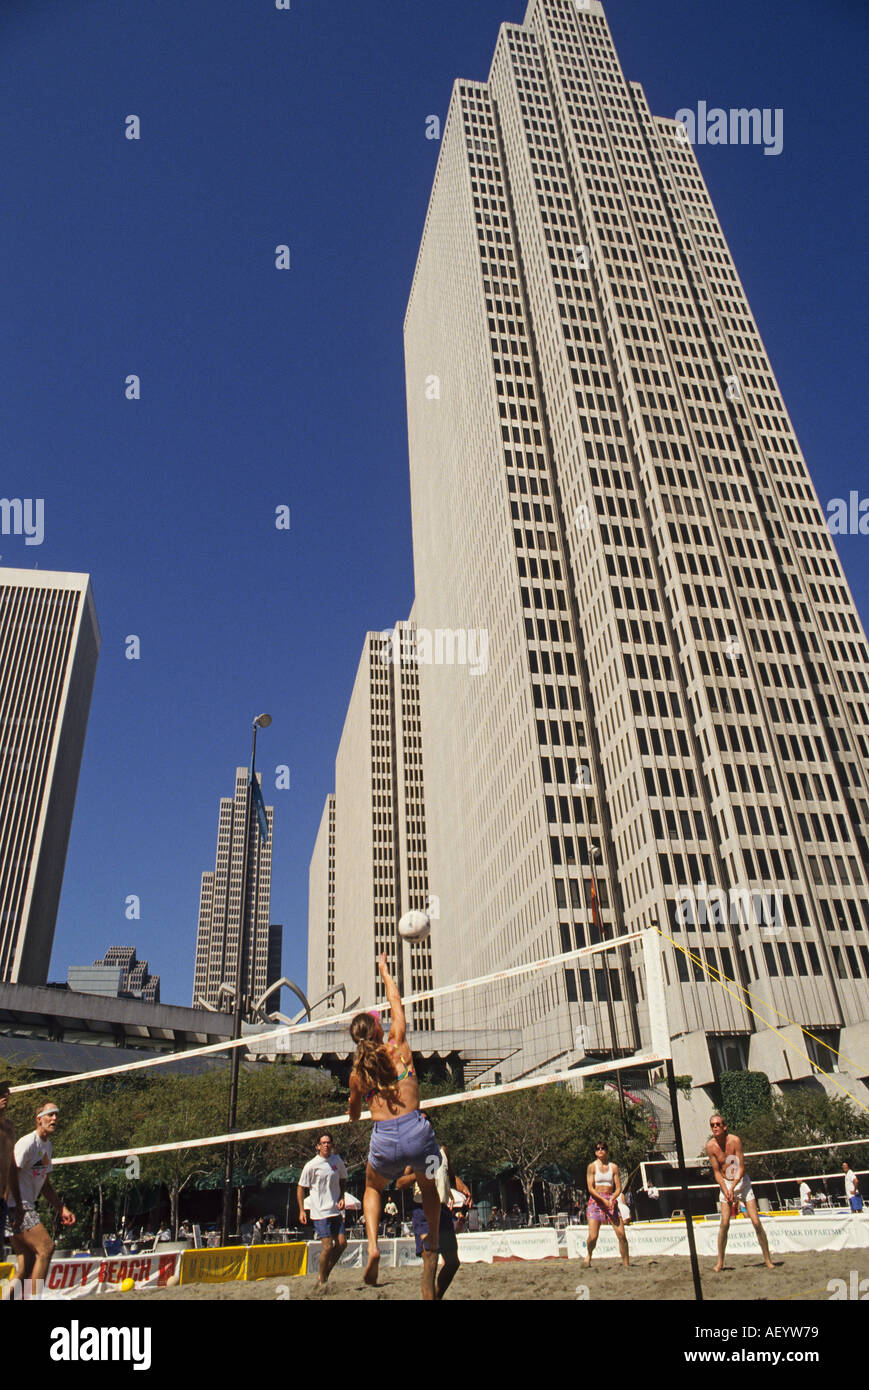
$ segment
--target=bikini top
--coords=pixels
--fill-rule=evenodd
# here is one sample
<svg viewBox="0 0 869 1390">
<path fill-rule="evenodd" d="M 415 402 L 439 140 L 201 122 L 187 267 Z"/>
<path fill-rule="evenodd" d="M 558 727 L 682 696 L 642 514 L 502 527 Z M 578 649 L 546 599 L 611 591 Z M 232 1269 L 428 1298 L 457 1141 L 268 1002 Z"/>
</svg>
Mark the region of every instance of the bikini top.
<svg viewBox="0 0 869 1390">
<path fill-rule="evenodd" d="M 612 1189 L 614 1185 L 613 1167 L 612 1163 L 598 1167 L 598 1162 L 596 1159 L 595 1166 L 595 1186 L 599 1189 L 607 1188 Z"/>
<path fill-rule="evenodd" d="M 395 1059 L 397 1070 L 396 1084 L 410 1078 L 416 1078 L 412 1060 L 407 1062 L 398 1054 Z M 371 1099 L 380 1092 L 386 1092 L 389 1088 L 380 1087 L 370 1091 L 365 1098 L 366 1105 L 370 1105 Z M 386 1046 L 397 1050 L 398 1044 L 392 1039 L 388 1039 Z"/>
</svg>

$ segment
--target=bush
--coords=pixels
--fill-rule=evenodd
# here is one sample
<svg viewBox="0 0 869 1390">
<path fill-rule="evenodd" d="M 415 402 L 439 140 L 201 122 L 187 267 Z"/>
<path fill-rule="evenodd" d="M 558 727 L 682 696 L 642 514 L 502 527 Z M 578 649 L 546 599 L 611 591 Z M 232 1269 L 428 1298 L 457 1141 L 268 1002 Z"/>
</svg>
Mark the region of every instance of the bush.
<svg viewBox="0 0 869 1390">
<path fill-rule="evenodd" d="M 722 1072 L 720 1077 L 721 1109 L 729 1130 L 739 1133 L 742 1127 L 749 1123 L 760 1113 L 770 1111 L 772 1104 L 772 1094 L 769 1079 L 765 1073 L 749 1071 Z"/>
</svg>

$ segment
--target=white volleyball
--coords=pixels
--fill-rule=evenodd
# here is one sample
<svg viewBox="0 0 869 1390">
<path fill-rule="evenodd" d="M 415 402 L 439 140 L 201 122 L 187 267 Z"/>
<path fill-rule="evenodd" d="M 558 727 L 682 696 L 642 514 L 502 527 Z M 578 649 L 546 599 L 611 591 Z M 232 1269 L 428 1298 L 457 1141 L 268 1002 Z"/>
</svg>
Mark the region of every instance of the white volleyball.
<svg viewBox="0 0 869 1390">
<path fill-rule="evenodd" d="M 402 916 L 398 925 L 399 934 L 404 940 L 417 941 L 424 939 L 429 933 L 431 925 L 430 919 L 427 913 L 421 910 L 411 910 Z"/>
</svg>

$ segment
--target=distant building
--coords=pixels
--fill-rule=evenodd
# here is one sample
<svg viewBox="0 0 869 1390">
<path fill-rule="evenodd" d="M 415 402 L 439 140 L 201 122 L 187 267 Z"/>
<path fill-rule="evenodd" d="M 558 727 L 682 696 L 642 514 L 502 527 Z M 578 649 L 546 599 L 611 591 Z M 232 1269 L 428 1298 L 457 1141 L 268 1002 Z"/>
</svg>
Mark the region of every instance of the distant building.
<svg viewBox="0 0 869 1390">
<path fill-rule="evenodd" d="M 269 931 L 267 967 L 267 988 L 278 981 L 282 975 L 282 924 L 270 924 Z M 276 1008 L 279 1002 L 276 996 L 270 1003 L 272 1007 Z"/>
<path fill-rule="evenodd" d="M 335 843 L 336 799 L 334 793 L 329 793 L 326 799 L 309 871 L 309 912 L 307 988 L 309 1000 L 316 1001 L 336 985 L 335 970 Z M 327 1010 L 337 1008 L 334 996 L 326 1005 Z"/>
<path fill-rule="evenodd" d="M 231 1007 L 231 993 L 220 988 L 225 985 L 234 988 L 240 932 L 243 873 L 247 844 L 246 965 L 242 989 L 249 1002 L 244 1014 L 250 1017 L 250 1006 L 266 992 L 270 979 L 270 963 L 280 959 L 280 947 L 275 945 L 281 931 L 270 925 L 270 879 L 274 808 L 267 806 L 268 841 L 263 845 L 255 816 L 250 813 L 249 769 L 237 767 L 235 799 L 221 798 L 215 870 L 202 875 L 193 996 L 193 1006 Z"/>
<path fill-rule="evenodd" d="M 309 996 L 313 1004 L 331 986 L 345 983 L 348 999 L 360 997 L 364 1005 L 384 996 L 376 962 L 383 951 L 405 994 L 417 993 L 432 988 L 431 948 L 428 940 L 406 946 L 398 936 L 398 921 L 406 911 L 430 907 L 427 861 L 418 666 L 397 657 L 415 646 L 413 621 L 398 623 L 391 633 L 367 633 L 336 760 L 336 791 L 327 801 L 311 862 L 309 910 Z M 431 1000 L 412 1006 L 410 1020 L 415 1029 L 430 1030 L 435 1026 Z"/>
<path fill-rule="evenodd" d="M 0 982 L 42 985 L 47 978 L 85 735 L 101 639 L 88 575 L 7 568 L 0 570 Z"/>
<path fill-rule="evenodd" d="M 84 993 L 105 995 L 117 998 L 135 998 L 155 1004 L 160 1002 L 160 976 L 148 973 L 148 962 L 137 960 L 135 947 L 112 946 L 106 953 L 105 957 L 89 966 L 71 966 L 68 971 L 67 984 L 70 990 Z"/>
</svg>

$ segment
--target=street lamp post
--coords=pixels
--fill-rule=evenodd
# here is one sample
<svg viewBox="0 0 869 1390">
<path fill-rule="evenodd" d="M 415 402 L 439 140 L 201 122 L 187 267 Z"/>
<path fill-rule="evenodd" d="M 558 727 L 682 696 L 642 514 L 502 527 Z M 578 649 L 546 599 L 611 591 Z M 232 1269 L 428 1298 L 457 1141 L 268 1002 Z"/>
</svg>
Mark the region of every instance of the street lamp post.
<svg viewBox="0 0 869 1390">
<path fill-rule="evenodd" d="M 244 999 L 243 995 L 247 950 L 247 909 L 249 853 L 254 799 L 255 759 L 257 730 L 271 726 L 271 715 L 261 714 L 253 721 L 251 763 L 243 851 L 240 916 L 233 1003 L 233 1041 L 240 1039 Z M 231 1139 L 225 1147 L 225 1157 L 221 1230 L 221 1244 L 226 1246 L 231 1228 L 232 1177 L 234 1158 L 234 1145 Z M 236 1123 L 238 1088 L 241 1049 L 236 1047 L 231 1050 L 231 1065 L 227 1128 L 227 1133 L 232 1134 Z"/>
</svg>

